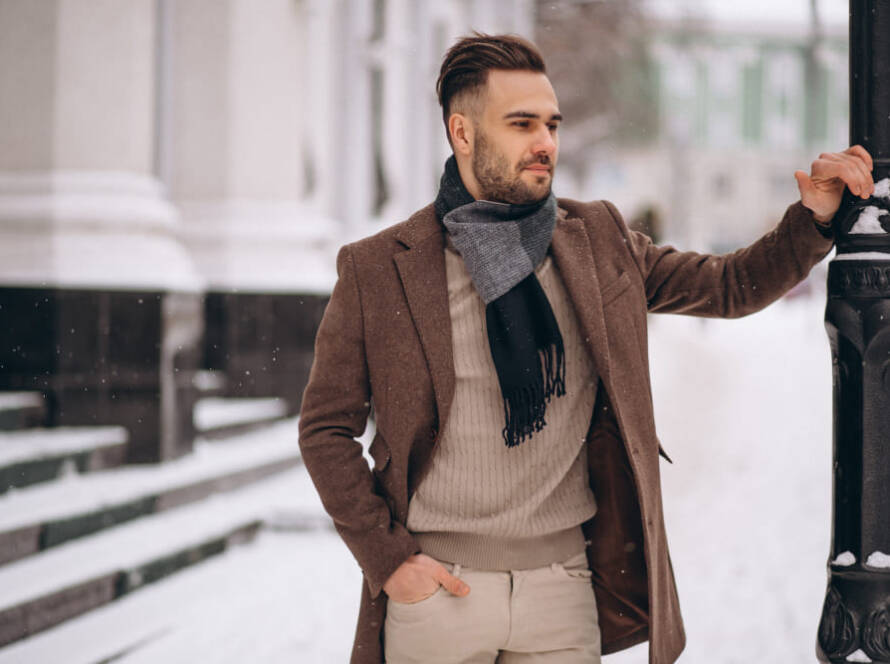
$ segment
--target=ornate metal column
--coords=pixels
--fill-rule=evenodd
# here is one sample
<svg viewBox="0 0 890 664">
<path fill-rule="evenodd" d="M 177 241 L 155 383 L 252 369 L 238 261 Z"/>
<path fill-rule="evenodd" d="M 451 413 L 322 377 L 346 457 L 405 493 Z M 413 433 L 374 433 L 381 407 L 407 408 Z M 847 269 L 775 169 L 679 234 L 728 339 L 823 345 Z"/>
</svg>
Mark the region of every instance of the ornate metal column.
<svg viewBox="0 0 890 664">
<path fill-rule="evenodd" d="M 834 487 L 832 541 L 828 570 L 828 587 L 817 638 L 817 657 L 824 663 L 869 662 L 890 663 L 890 178 L 890 0 L 850 0 L 851 142 L 863 145 L 874 158 L 875 195 L 866 202 L 847 193 L 834 223 L 838 254 L 829 267 L 826 325 L 832 349 L 834 409 Z"/>
</svg>

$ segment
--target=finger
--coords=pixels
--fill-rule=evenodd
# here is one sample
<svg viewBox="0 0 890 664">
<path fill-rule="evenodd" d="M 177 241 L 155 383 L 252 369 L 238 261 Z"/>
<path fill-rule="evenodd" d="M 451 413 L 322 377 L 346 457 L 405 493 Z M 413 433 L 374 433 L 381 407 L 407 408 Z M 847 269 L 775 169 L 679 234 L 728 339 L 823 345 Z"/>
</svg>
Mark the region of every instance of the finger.
<svg viewBox="0 0 890 664">
<path fill-rule="evenodd" d="M 853 193 L 865 198 L 871 195 L 874 189 L 874 185 L 873 178 L 866 162 L 862 157 L 845 151 L 844 153 L 837 153 L 833 155 L 835 161 L 846 164 L 852 169 L 851 176 L 856 178 L 859 187 L 852 186 L 848 180 L 847 183 Z"/>
<path fill-rule="evenodd" d="M 860 177 L 860 181 L 862 184 L 862 196 L 867 197 L 873 194 L 874 190 L 874 183 L 872 174 L 866 163 L 862 158 L 855 156 L 847 156 L 848 160 L 858 172 Z"/>
<path fill-rule="evenodd" d="M 819 159 L 813 165 L 814 180 L 822 181 L 834 178 L 840 179 L 850 190 L 855 195 L 861 195 L 866 192 L 865 183 L 862 179 L 859 171 L 854 165 L 852 160 L 837 153 L 822 154 Z"/>
<path fill-rule="evenodd" d="M 874 167 L 872 158 L 869 152 L 860 145 L 854 145 L 843 152 L 846 154 L 855 155 L 864 160 L 865 163 L 869 171 L 872 171 Z"/>
<path fill-rule="evenodd" d="M 443 567 L 439 566 L 434 578 L 450 593 L 457 596 L 464 596 L 468 594 L 470 590 L 468 585 L 456 577 L 452 575 Z"/>
<path fill-rule="evenodd" d="M 809 175 L 805 171 L 799 170 L 794 172 L 794 176 L 797 181 L 799 189 L 802 195 L 811 193 L 815 193 L 815 187 Z"/>
</svg>

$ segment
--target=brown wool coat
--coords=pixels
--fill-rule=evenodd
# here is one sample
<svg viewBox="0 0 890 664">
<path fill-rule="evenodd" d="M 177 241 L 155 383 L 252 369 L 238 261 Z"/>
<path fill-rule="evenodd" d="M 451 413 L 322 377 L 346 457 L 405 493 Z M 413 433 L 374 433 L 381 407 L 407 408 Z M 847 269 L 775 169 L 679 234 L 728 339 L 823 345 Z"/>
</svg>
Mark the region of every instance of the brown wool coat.
<svg viewBox="0 0 890 664">
<path fill-rule="evenodd" d="M 587 438 L 590 484 L 599 505 L 597 515 L 584 524 L 605 654 L 649 639 L 649 664 L 671 664 L 684 648 L 685 638 L 664 530 L 659 470 L 660 447 L 654 425 L 647 352 L 647 311 L 730 318 L 748 314 L 765 307 L 803 278 L 832 247 L 814 226 L 812 214 L 798 202 L 790 206 L 779 226 L 751 246 L 721 257 L 654 246 L 647 236 L 628 230 L 611 203 L 562 199 L 550 249 L 573 305 L 601 380 Z M 301 409 L 300 442 L 303 460 L 336 527 L 365 574 L 352 660 L 354 664 L 378 664 L 383 661 L 382 643 L 386 601 L 381 586 L 403 561 L 420 550 L 405 526 L 409 501 L 424 474 L 449 411 L 455 385 L 442 230 L 431 205 L 377 235 L 343 247 L 337 258 L 338 279 L 317 334 L 314 361 Z M 375 466 L 370 471 L 354 438 L 362 434 L 373 401 L 377 431 L 369 450 Z"/>
</svg>

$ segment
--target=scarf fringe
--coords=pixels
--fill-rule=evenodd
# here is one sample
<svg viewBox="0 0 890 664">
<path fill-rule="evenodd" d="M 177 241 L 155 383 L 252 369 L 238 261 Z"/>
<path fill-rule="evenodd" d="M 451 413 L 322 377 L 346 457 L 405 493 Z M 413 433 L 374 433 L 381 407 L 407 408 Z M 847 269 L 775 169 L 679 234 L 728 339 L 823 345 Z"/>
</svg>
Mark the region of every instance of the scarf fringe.
<svg viewBox="0 0 890 664">
<path fill-rule="evenodd" d="M 544 366 L 544 373 L 546 384 L 544 395 L 548 402 L 554 393 L 558 397 L 565 395 L 565 364 L 564 351 L 562 343 L 548 345 L 547 347 L 538 350 L 540 356 Z M 556 361 L 556 366 L 554 370 L 554 358 Z"/>
<path fill-rule="evenodd" d="M 557 397 L 565 395 L 565 359 L 562 344 L 552 344 L 537 350 L 543 366 L 543 375 L 539 374 L 531 383 L 512 390 L 504 396 L 504 404 L 506 425 L 502 432 L 505 445 L 509 448 L 515 447 L 547 425 L 545 419 L 546 407 L 555 393 Z"/>
</svg>

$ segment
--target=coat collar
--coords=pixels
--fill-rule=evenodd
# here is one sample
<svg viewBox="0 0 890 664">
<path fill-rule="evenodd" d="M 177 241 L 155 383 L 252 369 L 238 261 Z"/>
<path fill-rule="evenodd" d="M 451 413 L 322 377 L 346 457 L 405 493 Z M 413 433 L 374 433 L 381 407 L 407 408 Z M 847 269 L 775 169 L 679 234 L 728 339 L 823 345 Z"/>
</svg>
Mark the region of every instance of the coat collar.
<svg viewBox="0 0 890 664">
<path fill-rule="evenodd" d="M 394 236 L 406 249 L 394 257 L 413 321 L 418 332 L 431 376 L 439 417 L 440 430 L 447 419 L 454 393 L 455 381 L 450 317 L 444 256 L 445 231 L 431 204 L 418 211 L 398 228 Z M 601 377 L 607 382 L 610 372 L 606 332 L 599 282 L 593 251 L 583 219 L 571 215 L 560 206 L 551 244 L 552 254 L 572 303 L 589 350 Z"/>
</svg>

